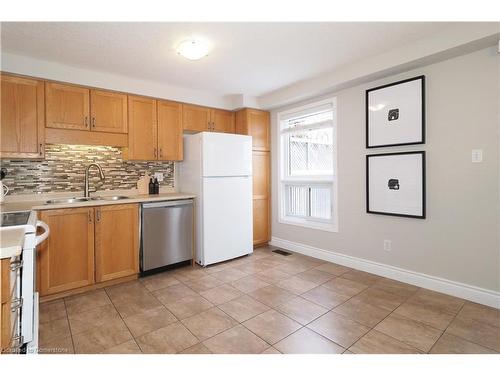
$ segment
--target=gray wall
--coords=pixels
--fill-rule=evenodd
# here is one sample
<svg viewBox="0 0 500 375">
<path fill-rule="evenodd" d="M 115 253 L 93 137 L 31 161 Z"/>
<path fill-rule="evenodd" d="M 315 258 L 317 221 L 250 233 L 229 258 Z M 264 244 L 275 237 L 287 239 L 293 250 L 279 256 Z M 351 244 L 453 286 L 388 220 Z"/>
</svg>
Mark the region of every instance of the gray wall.
<svg viewBox="0 0 500 375">
<path fill-rule="evenodd" d="M 272 217 L 272 236 L 279 238 L 401 268 L 493 290 L 500 291 L 500 251 L 499 228 L 500 197 L 499 112 L 500 57 L 493 47 L 425 67 L 314 99 L 336 96 L 338 109 L 338 156 L 339 232 L 333 233 L 278 223 L 278 202 L 273 198 Z M 365 149 L 365 89 L 422 74 L 426 75 L 427 140 L 425 145 L 382 148 L 374 151 Z M 365 213 L 365 155 L 369 153 L 395 152 L 407 150 L 425 150 L 427 154 L 427 219 L 423 220 L 385 216 Z M 272 111 L 272 147 L 277 151 L 277 113 L 292 106 Z M 278 160 L 276 151 L 273 155 L 273 197 L 277 197 L 278 181 Z M 483 163 L 471 163 L 471 149 L 483 149 Z M 392 252 L 383 251 L 383 239 L 392 239 Z"/>
</svg>

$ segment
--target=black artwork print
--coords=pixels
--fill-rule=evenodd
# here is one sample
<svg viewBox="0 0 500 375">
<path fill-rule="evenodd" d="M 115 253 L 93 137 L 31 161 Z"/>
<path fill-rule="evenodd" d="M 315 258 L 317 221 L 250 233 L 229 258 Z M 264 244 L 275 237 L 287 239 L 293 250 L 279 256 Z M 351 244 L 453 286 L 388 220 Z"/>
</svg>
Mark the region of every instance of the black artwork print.
<svg viewBox="0 0 500 375">
<path fill-rule="evenodd" d="M 395 109 L 390 109 L 388 113 L 388 121 L 393 121 L 398 119 L 399 117 L 399 109 L 397 108 Z"/>
<path fill-rule="evenodd" d="M 399 180 L 397 179 L 389 179 L 388 182 L 388 186 L 390 190 L 399 190 L 400 186 L 399 184 Z"/>
</svg>

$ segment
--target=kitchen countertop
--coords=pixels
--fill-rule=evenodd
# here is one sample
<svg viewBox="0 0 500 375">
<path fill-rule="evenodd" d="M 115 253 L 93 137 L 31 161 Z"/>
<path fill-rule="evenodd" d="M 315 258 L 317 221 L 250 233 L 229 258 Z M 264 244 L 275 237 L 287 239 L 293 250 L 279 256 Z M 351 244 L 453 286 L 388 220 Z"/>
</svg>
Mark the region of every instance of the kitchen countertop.
<svg viewBox="0 0 500 375">
<path fill-rule="evenodd" d="M 197 197 L 192 194 L 170 192 L 168 193 L 162 193 L 155 195 L 122 194 L 112 194 L 115 195 L 125 195 L 130 198 L 115 201 L 105 200 L 99 200 L 82 202 L 50 204 L 45 204 L 45 201 L 51 198 L 33 200 L 29 199 L 25 200 L 18 200 L 9 202 L 5 202 L 0 205 L 0 212 L 9 212 L 33 210 L 42 210 L 83 207 L 87 207 L 109 205 L 147 202 L 172 200 L 189 199 Z M 108 191 L 107 194 L 95 194 L 101 196 L 111 196 Z M 66 197 L 80 196 L 78 194 L 74 194 Z M 60 196 L 56 198 L 61 198 Z"/>
<path fill-rule="evenodd" d="M 9 258 L 20 255 L 22 251 L 25 237 L 25 232 L 23 228 L 6 228 L 1 230 L 0 231 L 0 259 Z"/>
</svg>

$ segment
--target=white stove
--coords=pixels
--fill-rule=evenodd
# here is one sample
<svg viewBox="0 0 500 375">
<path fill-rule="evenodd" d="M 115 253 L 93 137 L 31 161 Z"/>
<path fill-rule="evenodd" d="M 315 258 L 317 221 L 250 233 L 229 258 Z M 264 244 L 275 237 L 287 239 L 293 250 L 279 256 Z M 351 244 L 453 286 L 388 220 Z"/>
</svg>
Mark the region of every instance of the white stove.
<svg viewBox="0 0 500 375">
<path fill-rule="evenodd" d="M 36 247 L 48 237 L 49 233 L 49 228 L 44 222 L 37 220 L 36 212 L 32 211 L 21 211 L 17 212 L 2 212 L 0 216 L 0 231 L 11 228 L 22 228 L 25 232 L 25 238 L 23 248 L 20 259 L 17 263 L 18 273 L 19 302 L 17 306 L 21 309 L 18 319 L 18 332 L 17 337 L 18 344 L 17 351 L 29 353 L 35 353 L 38 351 L 39 299 L 35 284 L 36 280 Z M 43 228 L 44 232 L 40 235 L 36 235 L 38 227 Z"/>
</svg>

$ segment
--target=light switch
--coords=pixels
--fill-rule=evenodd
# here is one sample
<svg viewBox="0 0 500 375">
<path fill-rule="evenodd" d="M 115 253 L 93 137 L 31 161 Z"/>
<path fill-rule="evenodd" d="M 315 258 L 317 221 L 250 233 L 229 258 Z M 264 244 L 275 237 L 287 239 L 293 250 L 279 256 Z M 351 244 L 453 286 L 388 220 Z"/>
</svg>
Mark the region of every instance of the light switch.
<svg viewBox="0 0 500 375">
<path fill-rule="evenodd" d="M 473 149 L 472 152 L 472 162 L 475 163 L 481 163 L 483 160 L 483 151 L 480 149 Z"/>
</svg>

